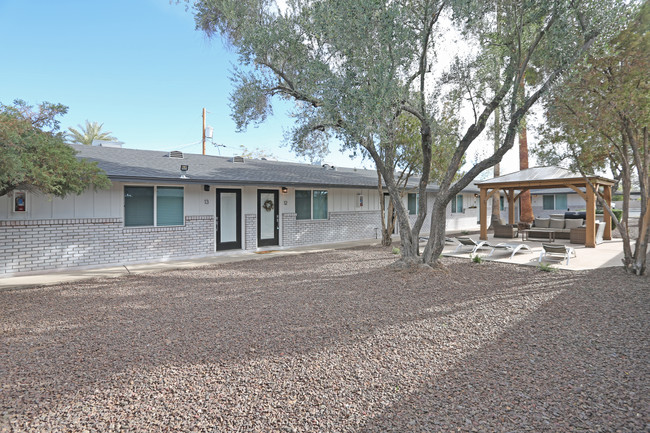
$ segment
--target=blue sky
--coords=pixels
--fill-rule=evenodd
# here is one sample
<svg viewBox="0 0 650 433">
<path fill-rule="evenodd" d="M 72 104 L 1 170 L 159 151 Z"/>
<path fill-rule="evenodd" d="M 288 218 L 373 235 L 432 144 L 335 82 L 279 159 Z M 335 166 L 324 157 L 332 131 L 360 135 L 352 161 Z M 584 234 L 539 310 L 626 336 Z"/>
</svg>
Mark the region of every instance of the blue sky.
<svg viewBox="0 0 650 433">
<path fill-rule="evenodd" d="M 230 117 L 229 96 L 231 91 L 230 72 L 238 57 L 218 39 L 210 40 L 195 28 L 192 12 L 185 10 L 185 4 L 170 4 L 170 0 L 32 0 L 0 0 L 0 60 L 0 102 L 8 104 L 18 97 L 33 105 L 45 101 L 67 105 L 70 111 L 61 120 L 62 129 L 83 124 L 86 120 L 104 123 L 104 128 L 130 148 L 201 153 L 202 107 L 208 109 L 207 124 L 214 127 L 214 141 L 227 146 L 220 148 L 207 144 L 207 154 L 230 156 L 239 153 L 241 144 L 250 150 L 261 148 L 280 160 L 306 162 L 283 145 L 283 129 L 291 128 L 292 120 L 286 116 L 288 105 L 274 104 L 274 115 L 258 127 L 250 127 L 245 133 L 238 133 Z M 372 161 L 350 158 L 333 143 L 330 155 L 323 162 L 341 166 L 374 168 Z M 518 170 L 518 152 L 514 149 L 507 153 L 502 164 L 502 173 Z M 475 159 L 471 151 L 467 156 L 468 163 Z"/>
<path fill-rule="evenodd" d="M 243 133 L 238 133 L 231 118 L 228 98 L 231 90 L 230 71 L 237 56 L 219 40 L 210 40 L 195 28 L 191 11 L 186 11 L 184 5 L 170 4 L 169 0 L 116 0 L 106 1 L 84 0 L 0 0 L 0 56 L 3 66 L 0 70 L 0 102 L 7 104 L 18 98 L 34 104 L 46 101 L 68 105 L 69 113 L 60 119 L 62 129 L 84 123 L 86 119 L 99 122 L 129 148 L 164 150 L 181 149 L 189 153 L 201 153 L 201 144 L 185 145 L 201 141 L 202 107 L 208 109 L 207 124 L 214 127 L 214 141 L 228 146 L 218 149 L 208 144 L 206 153 L 230 156 L 238 152 L 240 144 L 251 150 L 258 148 L 264 149 L 282 160 L 304 161 L 282 146 L 283 128 L 288 130 L 292 121 L 285 115 L 287 106 L 274 105 L 274 116 L 258 127 L 252 127 Z M 337 165 L 373 167 L 370 162 L 352 161 L 335 146 L 327 162 Z"/>
</svg>

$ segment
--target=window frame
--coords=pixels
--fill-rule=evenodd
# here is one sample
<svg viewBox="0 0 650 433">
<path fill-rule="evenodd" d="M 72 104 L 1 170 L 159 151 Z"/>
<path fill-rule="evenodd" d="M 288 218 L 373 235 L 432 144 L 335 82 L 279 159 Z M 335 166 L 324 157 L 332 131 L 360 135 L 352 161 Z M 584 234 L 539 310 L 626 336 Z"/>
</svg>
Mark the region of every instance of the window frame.
<svg viewBox="0 0 650 433">
<path fill-rule="evenodd" d="M 555 210 L 556 204 L 555 198 L 555 194 L 542 194 L 542 210 Z M 548 197 L 551 197 L 552 199 L 552 205 L 550 208 L 546 206 L 546 200 L 544 200 Z"/>
<path fill-rule="evenodd" d="M 294 192 L 294 211 L 296 214 L 296 221 L 324 221 L 329 220 L 329 212 L 330 214 L 329 205 L 329 189 L 299 189 L 297 188 Z M 298 218 L 298 215 L 296 203 L 297 198 L 295 193 L 300 191 L 302 192 L 309 191 L 310 207 L 310 218 Z M 315 218 L 314 205 L 314 192 L 317 191 L 325 192 L 327 210 L 326 211 L 326 218 Z"/>
<path fill-rule="evenodd" d="M 450 203 L 451 205 L 451 213 L 454 214 L 462 214 L 464 210 L 464 199 L 462 194 L 456 194 L 452 199 Z M 458 206 L 458 197 L 460 197 L 461 210 L 460 212 L 457 210 Z"/>
<path fill-rule="evenodd" d="M 182 227 L 186 225 L 185 219 L 186 215 L 185 195 L 186 187 L 183 185 L 162 185 L 140 184 L 124 184 L 122 190 L 122 209 L 123 227 L 128 229 L 151 228 L 159 228 Z M 126 198 L 125 196 L 127 187 L 149 188 L 153 188 L 153 225 L 127 225 L 126 220 Z M 176 225 L 158 225 L 158 187 L 167 188 L 182 188 L 183 194 L 183 199 L 182 203 L 183 207 L 182 224 Z"/>
<path fill-rule="evenodd" d="M 417 215 L 419 210 L 419 193 L 408 193 L 407 196 L 407 209 L 409 213 L 409 215 Z M 410 204 L 409 201 L 409 197 L 411 196 L 415 196 L 415 207 L 414 212 L 411 212 Z"/>
</svg>

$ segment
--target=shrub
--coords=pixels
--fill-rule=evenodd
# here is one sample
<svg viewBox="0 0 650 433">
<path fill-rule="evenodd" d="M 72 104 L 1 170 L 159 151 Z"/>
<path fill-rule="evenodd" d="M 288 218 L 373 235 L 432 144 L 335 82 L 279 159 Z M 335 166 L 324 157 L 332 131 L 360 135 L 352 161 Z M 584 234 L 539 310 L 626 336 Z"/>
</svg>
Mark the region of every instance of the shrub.
<svg viewBox="0 0 650 433">
<path fill-rule="evenodd" d="M 621 209 L 613 208 L 612 211 L 616 217 L 615 219 L 612 219 L 612 230 L 616 229 L 617 223 L 621 220 L 623 212 L 623 210 Z M 604 213 L 603 209 L 597 209 L 596 212 L 597 215 L 603 215 Z"/>
<path fill-rule="evenodd" d="M 540 271 L 549 272 L 554 272 L 555 270 L 550 264 L 546 263 L 541 263 L 539 266 Z"/>
<path fill-rule="evenodd" d="M 399 254 L 400 254 L 400 249 L 396 247 L 393 247 L 392 249 L 392 253 L 396 255 Z"/>
<path fill-rule="evenodd" d="M 483 259 L 477 254 L 473 256 L 471 260 L 473 261 L 471 262 L 477 263 L 479 264 L 483 262 Z"/>
</svg>

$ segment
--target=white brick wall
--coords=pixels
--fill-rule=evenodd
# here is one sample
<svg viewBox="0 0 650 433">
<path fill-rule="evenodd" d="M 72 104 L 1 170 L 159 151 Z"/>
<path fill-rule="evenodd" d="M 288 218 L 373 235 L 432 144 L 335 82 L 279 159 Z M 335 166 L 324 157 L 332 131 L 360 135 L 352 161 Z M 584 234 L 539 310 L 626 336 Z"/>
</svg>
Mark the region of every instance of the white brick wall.
<svg viewBox="0 0 650 433">
<path fill-rule="evenodd" d="M 283 246 L 297 246 L 329 243 L 363 239 L 375 239 L 376 233 L 380 235 L 381 223 L 379 211 L 351 211 L 347 212 L 330 212 L 328 220 L 296 220 L 296 213 L 282 213 L 283 233 L 282 231 Z"/>
<path fill-rule="evenodd" d="M 18 221 L 0 221 L 0 276 L 18 273 L 62 269 L 81 266 L 110 265 L 204 255 L 213 253 L 215 249 L 213 232 L 214 220 L 213 216 L 185 216 L 185 226 L 175 227 L 124 228 L 121 218 L 67 219 Z"/>
<path fill-rule="evenodd" d="M 245 249 L 248 250 L 257 249 L 257 218 L 256 214 L 245 214 Z"/>
</svg>

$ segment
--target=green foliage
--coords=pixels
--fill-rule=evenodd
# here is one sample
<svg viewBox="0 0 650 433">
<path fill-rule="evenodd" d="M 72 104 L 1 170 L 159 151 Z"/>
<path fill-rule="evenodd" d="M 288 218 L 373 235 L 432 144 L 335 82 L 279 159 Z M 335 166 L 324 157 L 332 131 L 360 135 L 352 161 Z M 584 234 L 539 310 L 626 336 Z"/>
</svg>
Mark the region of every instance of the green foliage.
<svg viewBox="0 0 650 433">
<path fill-rule="evenodd" d="M 272 100 L 280 98 L 294 102 L 296 124 L 286 137 L 295 152 L 311 157 L 329 151 L 329 142 L 334 137 L 344 150 L 370 156 L 381 173 L 394 203 L 402 231 L 404 256 L 415 256 L 418 235 L 424 220 L 426 184 L 433 178 L 440 184 L 430 231 L 445 226 L 442 208 L 481 172 L 499 162 L 513 144 L 522 117 L 605 33 L 618 27 L 620 11 L 626 7 L 607 0 L 587 0 L 579 3 L 548 0 L 529 2 L 496 0 L 430 1 L 403 2 L 370 0 L 308 1 L 289 0 L 282 8 L 270 0 L 195 0 L 196 26 L 211 36 L 218 33 L 236 49 L 241 65 L 233 75 L 232 114 L 239 129 L 264 121 L 272 112 Z M 460 176 L 459 171 L 470 145 L 483 134 L 497 106 L 503 114 L 503 142 L 499 148 Z M 395 170 L 412 160 L 412 172 L 420 174 L 420 213 L 412 227 L 399 199 L 399 179 L 395 179 Z M 448 30 L 437 21 L 441 15 L 469 49 L 441 74 L 438 50 L 446 49 Z M 426 262 L 433 261 L 442 247 L 430 237 L 422 257 Z M 522 98 L 518 88 L 526 70 L 538 85 Z M 473 114 L 464 120 L 456 116 L 468 109 Z"/>
<path fill-rule="evenodd" d="M 617 219 L 612 219 L 611 224 L 612 222 L 612 230 L 616 229 L 617 225 L 617 223 L 621 221 L 623 211 L 624 210 L 615 208 L 610 210 L 615 214 L 616 218 Z M 604 213 L 603 209 L 597 209 L 595 214 L 600 214 L 600 215 L 604 214 Z"/>
<path fill-rule="evenodd" d="M 275 159 L 275 156 L 271 153 L 265 150 L 266 149 L 257 148 L 253 150 L 250 150 L 243 145 L 240 145 L 239 148 L 240 148 L 239 155 L 245 158 L 254 159 L 263 159 L 261 158 L 270 159 Z"/>
<path fill-rule="evenodd" d="M 78 129 L 72 127 L 68 127 L 69 133 L 65 134 L 67 139 L 71 144 L 91 145 L 94 140 L 99 140 L 116 141 L 117 139 L 111 135 L 110 131 L 105 132 L 101 130 L 104 125 L 97 122 L 90 122 L 86 119 L 85 126 L 78 125 Z"/>
<path fill-rule="evenodd" d="M 0 151 L 3 155 L 0 159 L 0 196 L 7 194 L 16 189 L 32 190 L 61 197 L 71 193 L 79 194 L 89 187 L 106 188 L 110 187 L 110 181 L 94 162 L 81 161 L 76 158 L 76 152 L 68 145 L 64 143 L 62 134 L 58 132 L 59 122 L 56 117 L 67 113 L 67 107 L 60 104 L 43 103 L 35 109 L 21 100 L 16 100 L 12 106 L 0 104 Z"/>
<path fill-rule="evenodd" d="M 645 1 L 638 10 L 636 16 L 620 34 L 611 38 L 610 43 L 590 57 L 566 82 L 564 86 L 554 93 L 546 105 L 547 122 L 541 132 L 543 136 L 540 149 L 536 151 L 540 163 L 555 164 L 564 161 L 583 174 L 610 170 L 621 187 L 624 197 L 630 197 L 633 179 L 638 178 L 642 204 L 641 209 L 648 209 L 650 185 L 650 149 L 648 145 L 648 127 L 650 123 L 650 55 L 650 2 Z M 619 232 L 623 238 L 624 268 L 642 276 L 646 272 L 647 240 L 643 229 L 638 232 L 634 253 L 630 241 L 631 233 L 626 225 L 619 225 Z M 599 197 L 599 204 L 604 207 L 606 203 Z"/>
<path fill-rule="evenodd" d="M 393 247 L 392 250 L 392 254 L 398 255 L 401 252 L 399 248 L 395 247 Z"/>
<path fill-rule="evenodd" d="M 480 255 L 476 254 L 472 257 L 471 261 L 474 263 L 480 264 L 484 261 L 483 260 Z"/>
<path fill-rule="evenodd" d="M 538 268 L 539 268 L 540 271 L 547 272 L 554 272 L 555 270 L 556 269 L 552 267 L 551 264 L 545 263 L 540 263 Z"/>
</svg>

